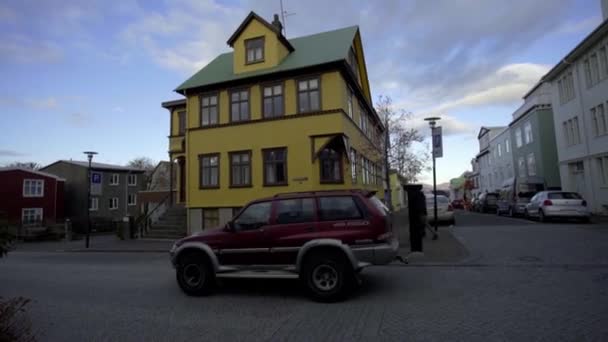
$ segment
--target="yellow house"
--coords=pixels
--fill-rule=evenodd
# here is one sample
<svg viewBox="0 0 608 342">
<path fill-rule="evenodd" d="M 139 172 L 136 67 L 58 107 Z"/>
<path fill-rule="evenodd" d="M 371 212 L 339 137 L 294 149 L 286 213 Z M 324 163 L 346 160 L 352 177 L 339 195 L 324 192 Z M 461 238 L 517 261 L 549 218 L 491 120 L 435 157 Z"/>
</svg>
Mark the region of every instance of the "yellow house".
<svg viewBox="0 0 608 342">
<path fill-rule="evenodd" d="M 161 104 L 170 111 L 169 154 L 177 169 L 177 201 L 187 208 L 188 233 L 226 223 L 236 210 L 252 200 L 285 192 L 356 188 L 375 190 L 382 196 L 382 136 L 385 129 L 373 107 L 360 33 L 357 26 L 290 39 L 283 37 L 281 24 L 276 16 L 271 24 L 252 11 L 226 42 L 234 51 L 221 54 L 174 90 L 186 98 Z"/>
</svg>

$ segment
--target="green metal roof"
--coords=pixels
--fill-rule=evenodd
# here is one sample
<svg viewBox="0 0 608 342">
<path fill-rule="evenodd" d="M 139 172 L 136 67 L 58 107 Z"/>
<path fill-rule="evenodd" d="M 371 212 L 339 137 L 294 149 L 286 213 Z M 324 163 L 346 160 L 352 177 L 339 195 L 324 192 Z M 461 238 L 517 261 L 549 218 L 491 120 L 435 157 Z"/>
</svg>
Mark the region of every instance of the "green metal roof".
<svg viewBox="0 0 608 342">
<path fill-rule="evenodd" d="M 175 91 L 180 92 L 187 89 L 247 78 L 323 64 L 347 59 L 349 50 L 353 42 L 355 36 L 358 30 L 358 25 L 312 35 L 294 38 L 289 40 L 295 51 L 292 52 L 277 66 L 256 71 L 236 74 L 233 71 L 233 52 L 225 53 L 220 55 L 176 88 Z"/>
</svg>

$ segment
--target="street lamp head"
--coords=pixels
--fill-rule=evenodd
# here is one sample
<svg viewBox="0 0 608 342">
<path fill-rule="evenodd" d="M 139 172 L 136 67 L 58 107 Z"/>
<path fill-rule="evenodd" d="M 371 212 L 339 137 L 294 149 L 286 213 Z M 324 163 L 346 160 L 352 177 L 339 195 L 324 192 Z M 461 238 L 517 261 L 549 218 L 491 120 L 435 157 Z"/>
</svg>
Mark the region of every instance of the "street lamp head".
<svg viewBox="0 0 608 342">
<path fill-rule="evenodd" d="M 91 161 L 94 155 L 98 154 L 97 152 L 91 151 L 86 151 L 82 153 L 86 154 L 89 162 Z"/>
<path fill-rule="evenodd" d="M 424 118 L 424 120 L 429 122 L 429 124 L 431 127 L 435 126 L 437 120 L 438 121 L 442 119 L 439 117 L 426 117 L 428 118 Z"/>
</svg>

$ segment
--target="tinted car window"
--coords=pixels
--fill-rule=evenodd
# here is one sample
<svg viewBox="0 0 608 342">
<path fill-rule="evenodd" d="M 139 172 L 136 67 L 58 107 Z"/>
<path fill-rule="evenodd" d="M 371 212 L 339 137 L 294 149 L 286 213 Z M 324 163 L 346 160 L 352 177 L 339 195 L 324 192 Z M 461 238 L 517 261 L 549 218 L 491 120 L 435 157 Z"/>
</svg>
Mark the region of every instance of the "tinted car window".
<svg viewBox="0 0 608 342">
<path fill-rule="evenodd" d="M 582 199 L 580 195 L 578 193 L 566 192 L 560 192 L 556 193 L 549 193 L 548 196 L 549 199 Z"/>
<path fill-rule="evenodd" d="M 247 207 L 239 216 L 234 222 L 234 227 L 236 231 L 249 230 L 257 229 L 262 226 L 268 223 L 270 216 L 271 202 L 262 202 L 260 203 L 255 203 Z"/>
<path fill-rule="evenodd" d="M 337 197 L 319 197 L 319 215 L 321 220 L 337 220 L 358 219 L 362 219 L 362 214 L 351 196 L 345 196 L 341 197 L 335 196 Z"/>
<path fill-rule="evenodd" d="M 293 223 L 310 222 L 314 220 L 314 200 L 311 198 L 305 198 L 301 199 L 286 199 L 277 201 L 277 205 L 276 222 L 279 224 L 286 224 Z"/>
</svg>

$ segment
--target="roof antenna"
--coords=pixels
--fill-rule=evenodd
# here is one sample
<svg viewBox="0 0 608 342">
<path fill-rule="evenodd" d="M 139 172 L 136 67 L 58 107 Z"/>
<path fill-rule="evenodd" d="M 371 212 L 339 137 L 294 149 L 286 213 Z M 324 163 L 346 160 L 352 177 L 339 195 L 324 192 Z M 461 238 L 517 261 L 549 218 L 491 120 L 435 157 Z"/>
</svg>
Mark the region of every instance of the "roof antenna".
<svg viewBox="0 0 608 342">
<path fill-rule="evenodd" d="M 281 16 L 283 24 L 283 33 L 285 37 L 287 36 L 286 33 L 286 21 L 285 17 L 291 16 L 297 14 L 295 13 L 290 13 L 284 10 L 283 4 L 283 0 L 280 0 L 280 6 Z"/>
</svg>

